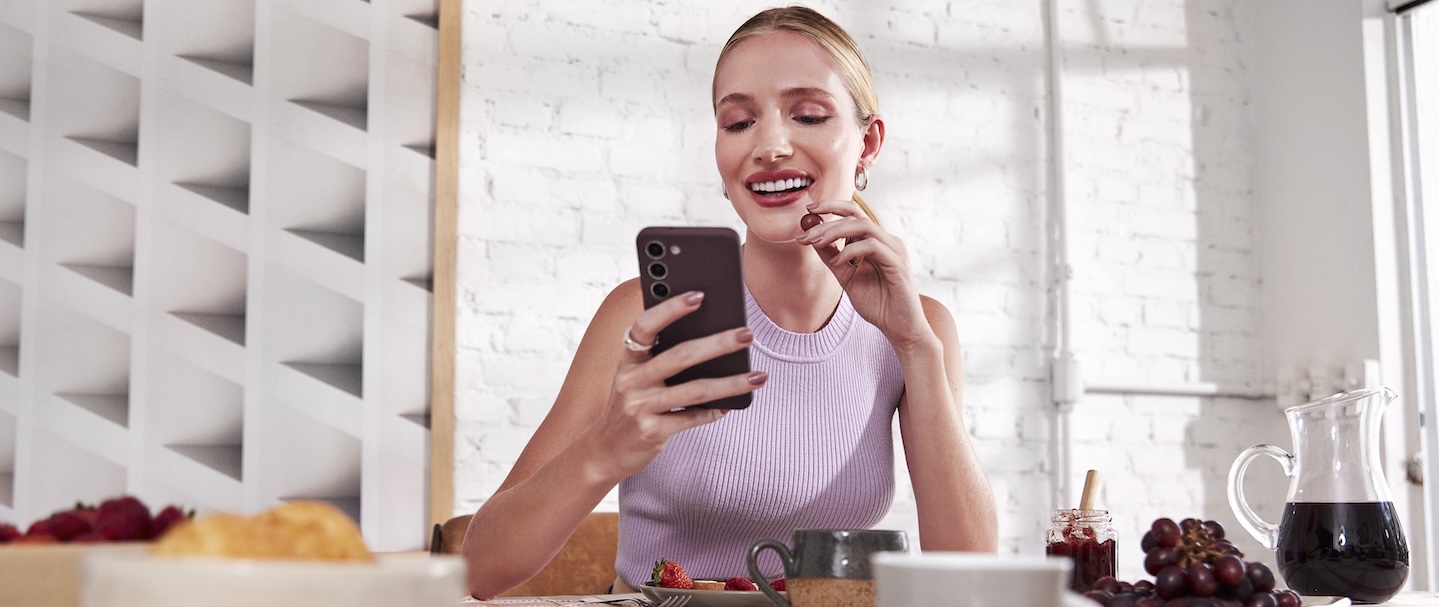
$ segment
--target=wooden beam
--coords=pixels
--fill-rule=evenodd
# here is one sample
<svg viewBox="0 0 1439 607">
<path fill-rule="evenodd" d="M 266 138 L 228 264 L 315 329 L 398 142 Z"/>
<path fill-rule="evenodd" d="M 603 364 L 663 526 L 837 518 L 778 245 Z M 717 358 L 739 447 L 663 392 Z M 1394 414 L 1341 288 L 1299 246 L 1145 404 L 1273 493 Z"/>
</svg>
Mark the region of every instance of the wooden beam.
<svg viewBox="0 0 1439 607">
<path fill-rule="evenodd" d="M 437 77 L 434 230 L 432 290 L 431 388 L 429 509 L 432 523 L 443 523 L 453 515 L 454 503 L 455 364 L 456 354 L 456 285 L 459 124 L 461 77 L 461 40 L 462 0 L 439 0 L 439 47 Z"/>
</svg>

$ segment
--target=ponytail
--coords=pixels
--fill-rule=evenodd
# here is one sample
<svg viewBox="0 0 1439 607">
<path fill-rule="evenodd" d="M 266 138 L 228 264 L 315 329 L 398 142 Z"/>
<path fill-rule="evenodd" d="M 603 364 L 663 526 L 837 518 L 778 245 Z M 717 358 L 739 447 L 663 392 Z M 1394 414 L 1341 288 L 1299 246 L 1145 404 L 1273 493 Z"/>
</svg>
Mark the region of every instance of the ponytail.
<svg viewBox="0 0 1439 607">
<path fill-rule="evenodd" d="M 857 191 L 852 196 L 853 200 L 857 203 L 867 216 L 878 226 L 883 227 L 883 225 L 878 215 L 867 202 L 861 196 Z"/>
</svg>

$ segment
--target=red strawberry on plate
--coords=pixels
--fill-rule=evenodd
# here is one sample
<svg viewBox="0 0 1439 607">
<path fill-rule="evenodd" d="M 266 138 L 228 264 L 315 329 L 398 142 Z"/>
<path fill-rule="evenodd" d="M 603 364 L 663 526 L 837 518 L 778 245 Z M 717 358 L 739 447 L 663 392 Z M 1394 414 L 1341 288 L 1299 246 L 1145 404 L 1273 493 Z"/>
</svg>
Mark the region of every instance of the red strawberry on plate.
<svg viewBox="0 0 1439 607">
<path fill-rule="evenodd" d="M 158 538 L 175 525 L 192 517 L 193 511 L 187 515 L 177 505 L 169 505 L 156 514 L 151 523 L 151 538 Z"/>
<path fill-rule="evenodd" d="M 770 582 L 770 587 L 775 590 L 781 592 L 786 591 L 786 585 L 785 578 L 780 578 Z"/>
<path fill-rule="evenodd" d="M 53 513 L 48 519 L 48 526 L 52 535 L 62 542 L 67 542 L 92 530 L 92 525 L 76 512 L 67 510 Z"/>
<path fill-rule="evenodd" d="M 677 563 L 662 559 L 656 562 L 651 581 L 654 586 L 678 589 L 693 589 L 694 585 L 691 579 L 681 566 Z"/>
<path fill-rule="evenodd" d="M 113 541 L 142 540 L 150 537 L 151 517 L 148 507 L 135 497 L 127 496 L 108 500 L 99 505 L 96 529 L 106 537 Z"/>
<path fill-rule="evenodd" d="M 758 591 L 758 586 L 748 578 L 736 576 L 726 581 L 724 590 L 729 591 Z"/>
<path fill-rule="evenodd" d="M 0 543 L 5 543 L 21 537 L 23 534 L 15 526 L 8 524 L 0 524 Z"/>
</svg>

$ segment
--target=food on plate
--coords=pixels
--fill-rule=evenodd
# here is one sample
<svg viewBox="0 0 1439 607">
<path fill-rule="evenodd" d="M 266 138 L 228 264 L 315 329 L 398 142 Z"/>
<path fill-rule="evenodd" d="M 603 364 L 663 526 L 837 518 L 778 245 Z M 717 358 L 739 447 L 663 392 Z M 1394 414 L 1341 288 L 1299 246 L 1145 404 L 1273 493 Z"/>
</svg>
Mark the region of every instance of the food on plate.
<svg viewBox="0 0 1439 607">
<path fill-rule="evenodd" d="M 651 581 L 652 585 L 665 588 L 684 589 L 694 589 L 694 583 L 679 564 L 663 558 L 656 562 Z"/>
<path fill-rule="evenodd" d="M 748 578 L 736 576 L 731 578 L 724 583 L 723 590 L 744 591 L 759 591 L 758 586 Z"/>
<path fill-rule="evenodd" d="M 373 559 L 356 524 L 344 513 L 330 504 L 313 501 L 296 501 L 272 508 L 253 517 L 222 513 L 211 514 L 177 526 L 151 549 L 152 554 L 168 556 L 197 556 L 264 559 L 337 560 L 369 561 Z"/>
<path fill-rule="evenodd" d="M 751 580 L 745 577 L 737 576 L 725 580 L 691 579 L 680 564 L 663 558 L 655 562 L 655 567 L 649 585 L 663 588 L 714 591 L 758 591 L 759 587 Z M 770 583 L 771 588 L 781 592 L 785 590 L 785 578 L 779 578 Z"/>
<path fill-rule="evenodd" d="M 55 512 L 44 518 L 34 521 L 22 534 L 17 527 L 7 524 L 0 524 L 0 543 L 27 544 L 77 543 L 123 541 L 142 541 L 154 539 L 165 533 L 175 524 L 192 516 L 193 511 L 187 514 L 176 505 L 169 505 L 153 517 L 144 502 L 133 496 L 121 496 L 102 501 L 98 506 L 78 503 L 72 508 Z"/>
<path fill-rule="evenodd" d="M 1144 564 L 1146 571 L 1155 576 L 1154 581 L 1121 582 L 1110 576 L 1102 577 L 1083 595 L 1105 606 L 1160 607 L 1175 600 L 1216 598 L 1248 606 L 1281 607 L 1300 607 L 1300 595 L 1288 589 L 1275 589 L 1274 574 L 1263 563 L 1243 561 L 1243 554 L 1225 538 L 1223 526 L 1216 522 L 1187 518 L 1177 523 L 1169 518 L 1161 518 L 1154 521 L 1141 540 L 1141 547 L 1146 553 Z"/>
</svg>

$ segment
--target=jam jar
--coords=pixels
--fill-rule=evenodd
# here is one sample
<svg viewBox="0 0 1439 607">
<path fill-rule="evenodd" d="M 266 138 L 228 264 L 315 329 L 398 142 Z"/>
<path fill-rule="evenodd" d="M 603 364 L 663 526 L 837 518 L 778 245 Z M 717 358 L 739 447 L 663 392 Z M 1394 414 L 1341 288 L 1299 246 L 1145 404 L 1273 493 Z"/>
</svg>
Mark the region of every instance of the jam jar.
<svg viewBox="0 0 1439 607">
<path fill-rule="evenodd" d="M 1095 581 L 1103 577 L 1116 575 L 1116 534 L 1109 511 L 1094 509 L 1070 509 L 1055 511 L 1047 535 L 1046 554 L 1069 557 L 1075 563 L 1069 588 L 1080 593 L 1090 590 Z"/>
</svg>

